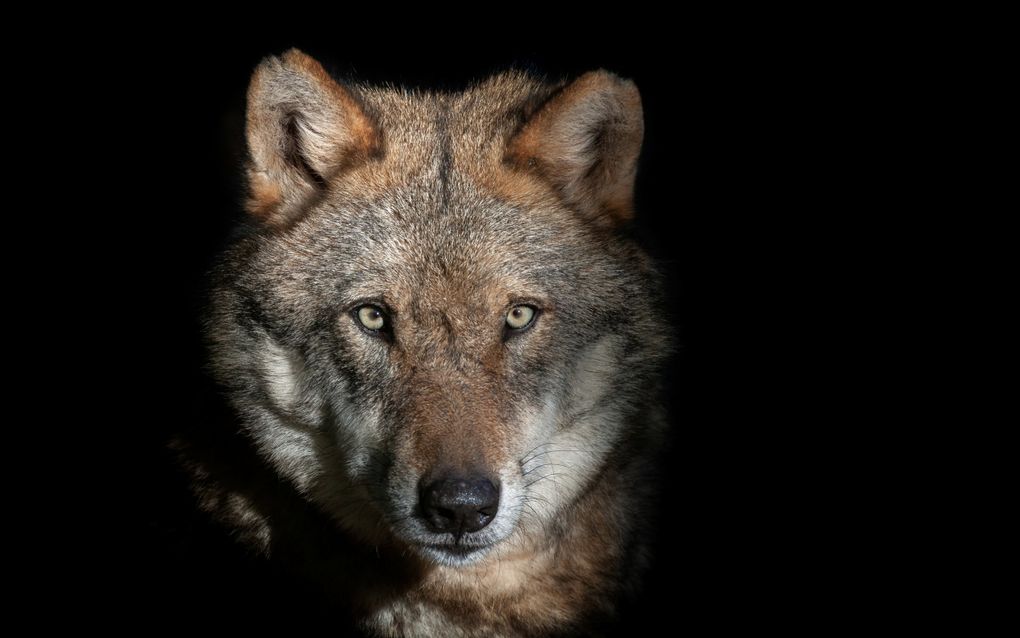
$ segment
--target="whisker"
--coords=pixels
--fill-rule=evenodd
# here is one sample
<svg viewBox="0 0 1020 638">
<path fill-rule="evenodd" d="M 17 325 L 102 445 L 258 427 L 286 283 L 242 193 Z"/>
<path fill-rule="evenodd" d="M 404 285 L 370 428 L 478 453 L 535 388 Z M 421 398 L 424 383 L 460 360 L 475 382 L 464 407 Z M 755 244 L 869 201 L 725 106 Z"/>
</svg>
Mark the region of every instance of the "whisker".
<svg viewBox="0 0 1020 638">
<path fill-rule="evenodd" d="M 550 442 L 535 447 L 524 455 L 521 461 L 522 465 L 530 462 L 537 458 L 547 454 L 572 452 L 579 453 L 585 451 L 578 448 L 565 448 L 553 450 L 549 450 L 538 452 L 538 448 L 551 445 L 555 445 L 555 442 Z"/>
<path fill-rule="evenodd" d="M 522 473 L 522 476 L 527 476 L 540 469 L 546 467 L 560 467 L 570 469 L 574 468 L 572 465 L 553 463 L 545 463 L 543 464 L 532 468 L 527 471 Z"/>
<path fill-rule="evenodd" d="M 543 480 L 558 476 L 569 476 L 563 473 L 558 473 L 554 472 L 554 473 L 544 475 L 532 481 L 525 484 L 524 487 L 527 488 L 532 486 L 538 483 Z M 555 484 L 555 481 L 552 482 Z"/>
</svg>

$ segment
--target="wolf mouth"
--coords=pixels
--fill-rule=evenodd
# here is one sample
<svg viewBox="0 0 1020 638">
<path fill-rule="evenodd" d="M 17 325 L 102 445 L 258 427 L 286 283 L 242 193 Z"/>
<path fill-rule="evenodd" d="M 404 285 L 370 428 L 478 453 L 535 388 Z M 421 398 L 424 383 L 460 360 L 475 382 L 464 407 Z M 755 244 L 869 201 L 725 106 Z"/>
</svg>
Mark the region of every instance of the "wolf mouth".
<svg viewBox="0 0 1020 638">
<path fill-rule="evenodd" d="M 452 555 L 463 556 L 469 555 L 476 552 L 487 549 L 492 546 L 488 544 L 478 545 L 468 545 L 453 543 L 444 543 L 442 544 L 430 544 L 423 546 L 430 550 L 444 552 Z"/>
<path fill-rule="evenodd" d="M 455 543 L 448 543 L 444 544 L 427 544 L 421 546 L 424 554 L 439 562 L 450 565 L 457 565 L 472 562 L 482 557 L 492 546 L 491 544 L 479 545 L 467 545 Z"/>
</svg>

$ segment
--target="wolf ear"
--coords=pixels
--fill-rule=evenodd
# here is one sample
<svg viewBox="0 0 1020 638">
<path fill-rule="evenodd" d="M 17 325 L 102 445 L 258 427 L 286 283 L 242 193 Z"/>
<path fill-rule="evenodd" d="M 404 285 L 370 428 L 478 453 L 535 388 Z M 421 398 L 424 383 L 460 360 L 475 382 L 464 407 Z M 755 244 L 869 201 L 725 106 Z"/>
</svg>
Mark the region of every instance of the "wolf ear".
<svg viewBox="0 0 1020 638">
<path fill-rule="evenodd" d="M 600 222 L 615 226 L 627 221 L 633 217 L 633 188 L 643 134 L 643 119 L 640 95 L 634 83 L 603 70 L 587 73 L 557 92 L 530 117 L 508 145 L 508 160 L 522 170 L 533 171 L 551 183 L 567 201 Z"/>
<path fill-rule="evenodd" d="M 248 177 L 249 185 L 248 211 L 270 224 L 283 224 L 289 221 L 313 198 L 322 192 L 331 178 L 343 169 L 368 160 L 381 150 L 381 137 L 377 126 L 354 95 L 330 77 L 317 61 L 296 49 L 291 49 L 280 58 L 270 57 L 263 60 L 254 73 L 248 90 L 246 131 L 249 153 Z"/>
</svg>

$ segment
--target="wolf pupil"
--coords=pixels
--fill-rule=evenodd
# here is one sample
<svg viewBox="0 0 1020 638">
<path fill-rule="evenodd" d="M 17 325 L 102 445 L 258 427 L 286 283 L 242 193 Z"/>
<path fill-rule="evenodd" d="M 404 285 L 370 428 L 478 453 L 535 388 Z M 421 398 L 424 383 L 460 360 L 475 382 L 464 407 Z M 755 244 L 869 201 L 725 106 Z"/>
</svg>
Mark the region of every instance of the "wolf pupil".
<svg viewBox="0 0 1020 638">
<path fill-rule="evenodd" d="M 506 323 L 509 328 L 513 330 L 522 330 L 530 326 L 535 316 L 535 308 L 525 305 L 520 305 L 512 308 L 508 313 L 506 317 Z"/>
</svg>

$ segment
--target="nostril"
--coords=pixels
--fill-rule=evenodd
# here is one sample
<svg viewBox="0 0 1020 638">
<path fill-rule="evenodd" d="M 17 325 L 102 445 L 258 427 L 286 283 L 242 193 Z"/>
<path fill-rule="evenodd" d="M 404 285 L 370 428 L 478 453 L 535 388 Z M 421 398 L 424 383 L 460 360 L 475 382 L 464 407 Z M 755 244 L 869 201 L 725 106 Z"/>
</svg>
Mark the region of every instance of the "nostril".
<svg viewBox="0 0 1020 638">
<path fill-rule="evenodd" d="M 457 514 L 454 510 L 445 508 L 437 508 L 436 512 L 439 517 L 448 519 L 452 519 L 456 518 Z"/>
<path fill-rule="evenodd" d="M 436 532 L 452 532 L 458 534 L 480 530 L 489 524 L 498 512 L 499 498 L 499 490 L 489 479 L 471 479 L 445 478 L 426 484 L 420 495 L 420 503 L 423 517 L 429 527 Z"/>
<path fill-rule="evenodd" d="M 495 502 L 487 503 L 477 508 L 477 513 L 486 516 L 492 517 L 497 513 L 498 507 L 498 493 Z"/>
</svg>

